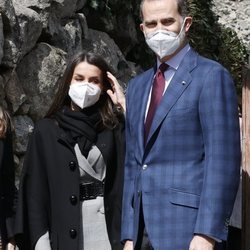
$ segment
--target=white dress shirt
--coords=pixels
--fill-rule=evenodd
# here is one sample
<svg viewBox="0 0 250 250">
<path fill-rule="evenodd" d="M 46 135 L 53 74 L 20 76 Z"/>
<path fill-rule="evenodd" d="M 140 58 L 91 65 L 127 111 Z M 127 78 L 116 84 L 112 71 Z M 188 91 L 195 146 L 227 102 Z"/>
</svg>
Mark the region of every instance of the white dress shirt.
<svg viewBox="0 0 250 250">
<path fill-rule="evenodd" d="M 190 45 L 188 44 L 180 50 L 174 57 L 169 60 L 165 62 L 169 66 L 167 70 L 164 72 L 165 82 L 165 88 L 163 94 L 163 96 L 172 79 L 173 78 L 175 73 L 180 65 L 183 59 L 186 54 L 190 49 Z M 151 97 L 152 87 L 151 85 L 151 89 L 148 98 L 147 106 L 145 116 L 145 120 L 149 108 Z M 158 69 L 161 63 L 158 58 L 157 60 L 157 69 Z M 153 80 L 155 78 L 155 74 L 154 76 Z"/>
</svg>

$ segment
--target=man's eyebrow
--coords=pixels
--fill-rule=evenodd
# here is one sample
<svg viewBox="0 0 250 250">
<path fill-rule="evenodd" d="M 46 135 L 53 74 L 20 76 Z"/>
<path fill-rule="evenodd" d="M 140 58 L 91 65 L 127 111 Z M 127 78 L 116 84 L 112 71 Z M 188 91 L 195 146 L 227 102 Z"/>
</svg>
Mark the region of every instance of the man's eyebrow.
<svg viewBox="0 0 250 250">
<path fill-rule="evenodd" d="M 155 20 L 147 20 L 143 22 L 145 23 L 144 24 L 148 25 L 149 24 L 153 24 L 158 22 Z"/>
<path fill-rule="evenodd" d="M 166 22 L 167 21 L 168 22 L 175 21 L 175 18 L 171 17 L 165 17 L 160 19 L 159 18 L 160 22 Z M 149 24 L 154 23 L 158 21 L 158 19 L 156 20 L 157 19 L 154 19 L 150 20 L 145 20 L 144 22 L 145 24 Z"/>
</svg>

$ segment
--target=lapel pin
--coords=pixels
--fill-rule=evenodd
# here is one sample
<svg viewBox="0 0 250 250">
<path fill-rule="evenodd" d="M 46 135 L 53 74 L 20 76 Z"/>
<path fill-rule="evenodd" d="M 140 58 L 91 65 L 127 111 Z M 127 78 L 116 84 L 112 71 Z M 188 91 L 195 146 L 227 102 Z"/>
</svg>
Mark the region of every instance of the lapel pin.
<svg viewBox="0 0 250 250">
<path fill-rule="evenodd" d="M 186 85 L 186 81 L 182 81 L 182 83 L 181 81 L 182 85 Z"/>
</svg>

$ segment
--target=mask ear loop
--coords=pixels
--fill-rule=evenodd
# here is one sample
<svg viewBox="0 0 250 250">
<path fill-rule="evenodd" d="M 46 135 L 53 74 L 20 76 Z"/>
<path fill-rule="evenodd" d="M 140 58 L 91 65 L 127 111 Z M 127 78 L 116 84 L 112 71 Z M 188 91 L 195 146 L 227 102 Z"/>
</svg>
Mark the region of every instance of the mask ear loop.
<svg viewBox="0 0 250 250">
<path fill-rule="evenodd" d="M 176 36 L 179 37 L 183 30 L 185 26 L 185 21 L 186 23 L 187 18 L 185 17 L 182 24 L 181 29 L 178 35 Z M 145 39 L 146 38 L 150 38 L 146 32 L 144 31 L 143 31 Z"/>
<path fill-rule="evenodd" d="M 186 18 L 186 17 L 185 17 L 183 21 L 181 29 L 178 35 L 178 38 L 182 33 L 185 26 Z"/>
</svg>

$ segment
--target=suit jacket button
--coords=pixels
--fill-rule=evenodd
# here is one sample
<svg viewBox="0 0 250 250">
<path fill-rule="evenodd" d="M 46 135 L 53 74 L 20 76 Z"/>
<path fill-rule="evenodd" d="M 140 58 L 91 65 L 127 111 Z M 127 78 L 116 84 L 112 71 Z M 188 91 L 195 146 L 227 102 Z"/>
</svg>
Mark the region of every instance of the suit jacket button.
<svg viewBox="0 0 250 250">
<path fill-rule="evenodd" d="M 143 171 L 144 170 L 146 170 L 148 166 L 145 164 L 142 166 Z"/>
<path fill-rule="evenodd" d="M 73 196 L 70 196 L 70 201 L 72 205 L 76 205 L 77 203 L 77 197 L 75 195 L 71 195 Z"/>
<path fill-rule="evenodd" d="M 77 235 L 77 231 L 74 229 L 70 229 L 69 234 L 72 239 L 75 239 Z"/>
<path fill-rule="evenodd" d="M 70 161 L 69 163 L 69 167 L 71 171 L 75 171 L 76 167 L 76 162 L 74 161 Z"/>
</svg>

